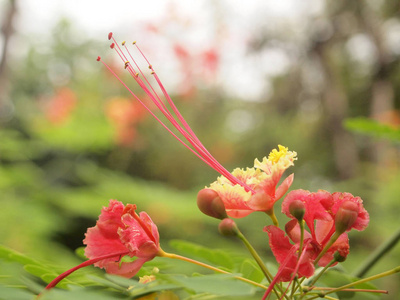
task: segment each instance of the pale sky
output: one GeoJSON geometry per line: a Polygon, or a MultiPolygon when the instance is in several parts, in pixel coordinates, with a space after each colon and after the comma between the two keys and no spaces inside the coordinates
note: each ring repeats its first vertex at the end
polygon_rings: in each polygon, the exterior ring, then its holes
{"type": "MultiPolygon", "coordinates": [[[[175,0],[148,0],[144,1],[126,0],[115,0],[111,1],[99,0],[18,0],[18,17],[15,24],[19,32],[27,36],[37,36],[50,38],[50,30],[62,16],[72,21],[75,27],[82,30],[85,37],[101,39],[108,44],[107,35],[111,30],[122,39],[140,41],[145,44],[148,36],[143,35],[140,24],[158,24],[174,14],[183,19],[182,23],[188,22],[188,29],[173,27],[178,25],[171,23],[165,30],[164,35],[166,40],[184,44],[194,49],[213,43],[219,38],[215,31],[216,23],[220,22],[224,24],[227,38],[221,40],[219,45],[222,59],[220,82],[227,92],[249,100],[256,98],[261,92],[268,94],[268,83],[265,79],[265,75],[274,76],[286,70],[290,65],[290,58],[279,49],[269,49],[258,58],[247,58],[246,53],[246,43],[250,36],[261,27],[270,30],[289,30],[292,35],[301,39],[304,34],[306,19],[322,14],[324,0],[251,0],[247,1],[231,0],[214,1],[210,0],[183,1],[175,0]],[[257,68],[262,63],[263,69],[257,68]]],[[[159,48],[164,50],[163,45],[168,42],[159,38],[151,44],[157,44],[159,48]]],[[[7,0],[0,0],[1,8],[7,0]]],[[[174,69],[175,65],[168,68],[174,69]]]]}

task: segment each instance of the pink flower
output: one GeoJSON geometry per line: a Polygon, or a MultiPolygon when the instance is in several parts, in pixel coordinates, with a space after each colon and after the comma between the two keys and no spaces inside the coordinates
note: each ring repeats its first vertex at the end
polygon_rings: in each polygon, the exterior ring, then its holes
{"type": "Polygon", "coordinates": [[[107,273],[115,274],[129,278],[135,275],[140,269],[144,263],[151,260],[156,256],[164,253],[161,249],[159,243],[159,234],[156,226],[145,212],[136,215],[136,205],[128,204],[125,207],[121,202],[114,200],[110,200],[109,206],[103,208],[95,227],[88,228],[84,242],[87,246],[85,250],[85,255],[90,259],[72,268],[61,274],[48,284],[45,289],[48,290],[54,287],[63,279],[75,271],[81,268],[92,265],[105,269],[107,273]],[[121,262],[121,258],[125,256],[136,257],[138,258],[131,262],[121,262]]]}
{"type": "Polygon", "coordinates": [[[120,259],[110,258],[96,262],[93,266],[104,268],[107,273],[116,274],[126,277],[132,277],[138,272],[144,263],[154,258],[157,254],[159,250],[159,236],[157,228],[145,211],[137,215],[135,205],[129,204],[125,207],[121,202],[111,199],[108,207],[103,207],[101,214],[95,226],[88,229],[83,242],[87,246],[85,250],[85,255],[90,259],[113,253],[117,253],[126,252],[128,256],[138,258],[132,262],[120,262],[120,259]]]}
{"type": "Polygon", "coordinates": [[[325,191],[320,191],[313,193],[303,190],[296,190],[289,193],[284,200],[282,204],[282,212],[292,219],[285,225],[286,237],[284,231],[275,226],[268,226],[263,229],[269,234],[269,243],[272,251],[277,261],[280,265],[279,276],[278,281],[290,281],[293,277],[293,273],[297,268],[297,273],[299,277],[309,277],[314,274],[314,267],[315,263],[323,267],[333,260],[335,252],[339,252],[340,256],[344,258],[349,254],[349,242],[347,234],[344,229],[338,233],[338,237],[330,247],[329,244],[336,230],[335,222],[342,222],[341,217],[337,218],[339,210],[349,201],[356,204],[351,206],[355,214],[350,224],[346,229],[347,232],[353,228],[357,230],[364,230],[368,224],[369,220],[369,216],[367,212],[363,207],[361,198],[352,195],[348,193],[335,193],[331,194],[325,191]],[[300,201],[304,203],[305,211],[303,218],[310,232],[304,230],[304,236],[302,254],[299,262],[299,254],[301,231],[298,220],[290,214],[289,205],[295,201],[300,201]],[[327,244],[329,248],[324,250],[327,244]]]}
{"type": "MultiPolygon", "coordinates": [[[[276,225],[277,221],[273,213],[273,204],[286,193],[293,180],[293,175],[288,176],[279,186],[278,184],[285,170],[294,164],[297,154],[280,145],[278,150],[274,149],[268,157],[264,157],[262,161],[255,160],[253,168],[241,169],[235,169],[232,173],[227,170],[214,158],[197,137],[183,117],[167,92],[153,67],[134,41],[136,52],[146,61],[153,77],[165,99],[161,98],[134,58],[134,51],[130,50],[124,41],[120,46],[110,32],[109,39],[113,41],[110,47],[117,52],[122,61],[125,68],[147,96],[179,134],[177,134],[171,129],[149,108],[149,104],[139,98],[117,74],[98,56],[97,60],[102,62],[107,69],[120,81],[138,102],[142,104],[149,113],[171,134],[181,143],[198,157],[221,175],[209,188],[217,192],[224,204],[228,215],[232,217],[243,217],[254,211],[263,211],[269,214],[276,225]]],[[[186,52],[179,48],[179,52],[184,57],[188,56],[186,52]]]]}
{"type": "Polygon", "coordinates": [[[219,196],[225,205],[226,211],[229,216],[238,218],[246,216],[255,211],[270,212],[273,208],[274,204],[286,193],[293,181],[293,174],[284,179],[280,185],[278,185],[281,178],[285,170],[289,167],[293,165],[296,158],[296,152],[288,151],[288,148],[279,145],[278,150],[274,149],[267,158],[265,157],[261,162],[256,159],[253,168],[241,169],[237,168],[231,174],[241,181],[243,184],[233,183],[224,176],[220,176],[215,182],[211,184],[209,188],[217,192],[219,196]]]}

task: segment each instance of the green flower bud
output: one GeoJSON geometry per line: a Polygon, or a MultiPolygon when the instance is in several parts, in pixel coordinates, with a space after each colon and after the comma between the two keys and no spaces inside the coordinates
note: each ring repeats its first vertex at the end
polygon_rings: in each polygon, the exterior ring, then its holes
{"type": "Polygon", "coordinates": [[[289,210],[290,214],[294,217],[300,222],[302,221],[305,213],[305,206],[303,202],[299,200],[295,200],[289,204],[289,210]]]}

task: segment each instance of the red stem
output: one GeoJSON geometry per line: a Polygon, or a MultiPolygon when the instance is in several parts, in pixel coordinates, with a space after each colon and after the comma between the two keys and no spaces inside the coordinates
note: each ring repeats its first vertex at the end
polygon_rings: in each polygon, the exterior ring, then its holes
{"type": "Polygon", "coordinates": [[[45,290],[48,290],[54,287],[63,279],[75,271],[79,269],[93,264],[99,261],[110,258],[115,257],[121,257],[126,255],[130,252],[127,251],[125,252],[115,253],[102,256],[96,258],[90,259],[70,269],[63,273],[58,276],[48,284],[45,288],[45,290]]]}

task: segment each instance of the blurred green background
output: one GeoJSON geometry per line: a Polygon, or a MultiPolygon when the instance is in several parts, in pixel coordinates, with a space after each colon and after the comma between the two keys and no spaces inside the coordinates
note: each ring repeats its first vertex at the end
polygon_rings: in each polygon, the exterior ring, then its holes
{"type": "MultiPolygon", "coordinates": [[[[253,28],[243,27],[232,9],[240,10],[241,3],[203,1],[202,11],[211,13],[207,24],[215,34],[211,40],[200,36],[199,44],[188,42],[182,37],[198,34],[202,25],[177,9],[170,11],[178,4],[173,0],[160,18],[148,21],[136,20],[137,27],[124,27],[118,36],[121,40],[141,37],[144,49],[180,110],[206,147],[228,169],[251,166],[255,157],[260,159],[281,143],[298,153],[298,162],[287,172],[295,172],[293,188],[349,192],[362,198],[372,221],[365,232],[350,232],[351,254],[343,266],[350,271],[399,228],[400,201],[400,139],[371,136],[347,130],[343,125],[346,119],[363,117],[373,119],[394,132],[400,130],[400,23],[398,1],[306,1],[301,17],[272,18],[273,12],[255,7],[257,19],[253,28]],[[232,44],[243,50],[239,54],[229,50],[232,44]]],[[[137,204],[140,210],[147,211],[159,227],[163,248],[168,249],[168,240],[183,239],[213,247],[234,248],[239,252],[244,251],[242,245],[217,235],[218,222],[200,214],[195,204],[197,191],[212,182],[218,175],[172,138],[95,59],[99,54],[122,75],[123,65],[117,64],[104,31],[104,40],[93,37],[67,17],[61,18],[43,34],[23,34],[15,25],[27,1],[0,1],[2,46],[0,68],[0,161],[1,221],[0,239],[2,244],[35,258],[69,266],[79,261],[72,252],[81,245],[86,229],[94,225],[102,207],[111,199],[137,204]]],[[[271,223],[264,215],[256,213],[238,221],[240,227],[266,260],[273,261],[263,227],[271,223]]],[[[372,275],[400,264],[400,247],[396,246],[367,275],[372,275]]],[[[397,299],[399,275],[378,282],[379,288],[390,290],[391,294],[383,299],[397,299]]],[[[123,74],[139,98],[144,93],[123,74]]],[[[123,2],[133,11],[137,4],[123,2]]],[[[279,215],[282,224],[287,220],[279,215]]]]}

